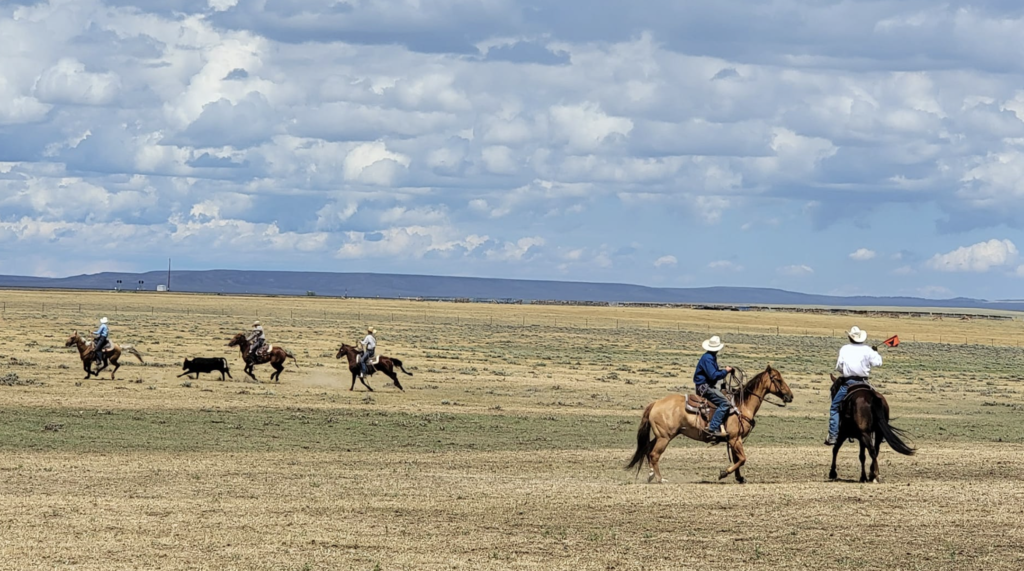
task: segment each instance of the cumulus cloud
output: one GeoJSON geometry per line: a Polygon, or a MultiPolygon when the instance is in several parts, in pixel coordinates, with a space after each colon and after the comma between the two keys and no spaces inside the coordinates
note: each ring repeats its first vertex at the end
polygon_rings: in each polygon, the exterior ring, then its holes
{"type": "Polygon", "coordinates": [[[114,73],[109,72],[101,73],[87,72],[83,63],[73,58],[62,58],[54,65],[42,72],[35,86],[35,95],[41,101],[49,103],[65,103],[85,105],[102,105],[112,103],[120,87],[120,78],[114,73]]]}
{"type": "Polygon", "coordinates": [[[967,272],[984,273],[994,268],[1007,266],[1018,259],[1018,250],[1014,243],[1009,240],[992,239],[988,241],[962,247],[945,254],[936,254],[925,264],[931,269],[946,272],[967,272]]]}
{"type": "Polygon", "coordinates": [[[780,274],[795,277],[806,276],[814,273],[814,270],[810,266],[802,264],[797,265],[790,265],[779,267],[777,270],[780,274]]]}
{"type": "Polygon", "coordinates": [[[875,258],[877,254],[875,251],[865,248],[860,248],[848,255],[850,258],[856,261],[867,261],[875,258]]]}
{"type": "Polygon", "coordinates": [[[669,267],[673,267],[677,265],[678,261],[676,257],[672,255],[665,255],[658,258],[654,261],[653,265],[657,268],[668,266],[669,267]]]}

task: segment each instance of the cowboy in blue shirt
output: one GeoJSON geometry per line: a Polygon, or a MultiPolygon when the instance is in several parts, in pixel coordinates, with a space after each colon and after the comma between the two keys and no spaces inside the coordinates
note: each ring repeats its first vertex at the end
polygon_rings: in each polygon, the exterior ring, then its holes
{"type": "Polygon", "coordinates": [[[699,359],[694,375],[694,380],[697,394],[709,401],[717,407],[708,427],[704,429],[705,436],[714,441],[726,440],[728,435],[718,432],[731,406],[730,402],[716,386],[719,382],[732,372],[732,367],[719,368],[717,360],[717,354],[724,346],[718,336],[713,336],[702,343],[702,348],[707,352],[699,359]]]}
{"type": "Polygon", "coordinates": [[[98,330],[92,333],[94,334],[93,352],[94,360],[102,365],[105,365],[106,357],[103,350],[107,343],[109,332],[107,324],[108,320],[107,316],[100,319],[100,325],[98,330]]]}

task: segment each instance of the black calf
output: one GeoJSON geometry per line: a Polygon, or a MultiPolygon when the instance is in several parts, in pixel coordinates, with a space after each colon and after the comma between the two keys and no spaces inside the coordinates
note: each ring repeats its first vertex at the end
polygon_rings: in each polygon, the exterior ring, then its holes
{"type": "Polygon", "coordinates": [[[226,373],[228,378],[232,378],[229,369],[226,359],[222,358],[197,358],[189,359],[185,358],[182,368],[185,372],[177,376],[179,377],[195,373],[198,380],[200,373],[210,373],[214,371],[219,371],[223,381],[226,373]]]}

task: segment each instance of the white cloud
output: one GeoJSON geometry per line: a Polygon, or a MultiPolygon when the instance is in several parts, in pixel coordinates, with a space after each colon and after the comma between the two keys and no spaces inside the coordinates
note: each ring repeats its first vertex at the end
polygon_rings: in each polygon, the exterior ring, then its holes
{"type": "Polygon", "coordinates": [[[630,119],[621,117],[612,117],[603,112],[598,104],[590,102],[577,105],[567,106],[563,105],[553,106],[550,111],[552,124],[556,132],[574,148],[581,151],[593,150],[612,134],[626,136],[632,131],[634,124],[630,119]]]}
{"type": "Polygon", "coordinates": [[[53,66],[44,71],[35,84],[35,95],[41,101],[52,103],[66,103],[88,105],[102,105],[111,103],[120,89],[120,80],[115,73],[95,73],[87,72],[83,63],[73,58],[62,58],[53,66]]]}
{"type": "Polygon", "coordinates": [[[445,226],[409,226],[388,228],[377,232],[359,232],[353,231],[345,233],[346,242],[336,253],[336,257],[344,259],[379,258],[421,258],[429,253],[435,252],[444,255],[451,254],[457,251],[470,252],[487,242],[488,236],[471,235],[459,238],[453,228],[445,226]]]}
{"type": "Polygon", "coordinates": [[[384,186],[392,184],[401,167],[408,167],[410,163],[410,157],[397,153],[393,153],[388,150],[384,142],[378,141],[377,142],[361,144],[352,149],[346,156],[343,163],[344,178],[349,181],[355,181],[384,186]]]}
{"type": "Polygon", "coordinates": [[[855,261],[867,261],[872,259],[876,257],[876,252],[872,250],[865,248],[860,248],[848,256],[855,261]]]}
{"type": "Polygon", "coordinates": [[[507,242],[499,248],[488,250],[485,255],[488,259],[504,261],[518,261],[527,258],[532,249],[545,245],[545,240],[540,237],[526,237],[520,239],[513,243],[507,242]]]}
{"type": "Polygon", "coordinates": [[[806,276],[814,273],[814,270],[810,266],[801,264],[799,265],[789,265],[780,267],[776,270],[781,274],[789,276],[806,276]]]}
{"type": "Polygon", "coordinates": [[[945,254],[936,254],[927,262],[927,266],[934,270],[948,272],[972,272],[981,273],[986,272],[995,267],[1002,267],[1010,264],[1018,258],[1018,251],[1013,241],[992,239],[988,241],[974,244],[970,246],[961,247],[945,254]]]}
{"type": "Polygon", "coordinates": [[[712,270],[727,272],[739,272],[744,270],[743,266],[727,260],[717,260],[719,261],[714,261],[708,264],[708,268],[712,270]]]}
{"type": "Polygon", "coordinates": [[[664,255],[655,260],[653,264],[657,268],[665,266],[673,267],[677,265],[678,261],[676,257],[672,255],[664,255]]]}

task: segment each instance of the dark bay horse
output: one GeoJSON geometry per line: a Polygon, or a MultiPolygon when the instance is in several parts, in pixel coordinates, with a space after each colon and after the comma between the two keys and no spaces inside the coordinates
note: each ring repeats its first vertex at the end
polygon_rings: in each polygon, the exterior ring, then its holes
{"type": "MultiPolygon", "coordinates": [[[[913,455],[916,450],[910,447],[902,440],[903,432],[889,424],[889,408],[885,397],[866,384],[854,384],[850,389],[840,406],[839,435],[833,449],[833,457],[829,476],[829,480],[837,480],[836,460],[839,451],[846,439],[856,439],[860,445],[859,456],[862,468],[860,482],[879,483],[878,453],[883,440],[888,443],[893,450],[904,455],[913,455]],[[871,459],[870,478],[865,472],[865,451],[870,453],[871,459]]],[[[831,393],[833,398],[840,386],[837,377],[830,375],[833,382],[831,393]]]]}
{"type": "MultiPolygon", "coordinates": [[[[83,368],[87,374],[85,380],[94,375],[98,377],[100,372],[108,365],[101,366],[94,372],[92,369],[92,365],[95,361],[92,341],[87,342],[78,335],[76,330],[66,342],[65,347],[69,347],[73,345],[77,346],[83,364],[83,368]]],[[[111,342],[107,351],[106,350],[108,363],[113,365],[111,372],[111,380],[115,380],[115,374],[119,367],[118,361],[124,351],[137,357],[140,362],[144,362],[142,356],[132,345],[128,344],[119,345],[111,342]]]]}
{"type": "MultiPolygon", "coordinates": [[[[706,422],[697,414],[689,412],[685,407],[687,395],[673,394],[653,402],[645,409],[637,434],[637,448],[626,470],[636,467],[638,473],[646,460],[650,468],[648,483],[662,483],[666,481],[661,475],[659,467],[660,458],[673,438],[680,434],[699,441],[708,441],[703,432],[706,422]]],[[[734,472],[737,483],[745,483],[740,471],[746,460],[743,448],[743,440],[752,430],[755,424],[754,419],[766,394],[778,395],[786,404],[793,400],[792,392],[780,373],[769,365],[766,370],[753,377],[744,387],[735,403],[740,415],[730,414],[723,425],[728,435],[728,446],[734,463],[718,475],[720,480],[734,472]]]]}
{"type": "MultiPolygon", "coordinates": [[[[379,371],[391,378],[395,386],[399,389],[404,392],[404,389],[394,371],[394,367],[398,367],[403,373],[412,376],[412,374],[404,369],[402,361],[398,359],[381,355],[378,361],[375,365],[368,366],[369,375],[372,375],[375,371],[379,371]]],[[[352,382],[350,387],[350,391],[354,389],[355,382],[360,371],[360,365],[358,361],[358,349],[343,343],[339,349],[336,358],[340,359],[343,356],[347,356],[349,368],[352,375],[352,382]]],[[[359,381],[371,392],[374,390],[365,382],[364,378],[359,381]]]]}
{"type": "Polygon", "coordinates": [[[236,346],[240,348],[243,360],[246,365],[244,369],[245,373],[254,380],[258,381],[253,372],[253,366],[269,362],[276,372],[271,373],[270,379],[279,383],[280,374],[284,369],[284,364],[287,358],[291,358],[294,364],[299,367],[292,352],[281,347],[275,346],[267,353],[259,352],[255,356],[250,353],[250,343],[244,333],[237,333],[226,346],[236,346]]]}

